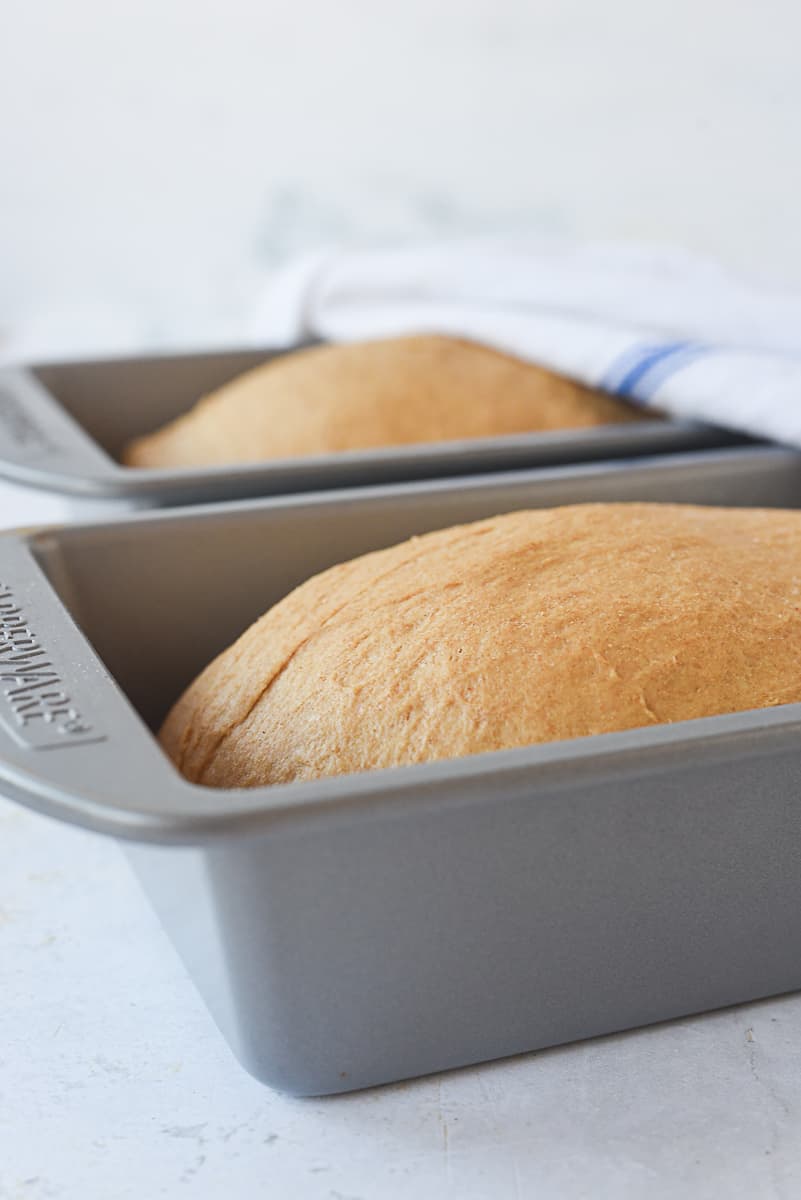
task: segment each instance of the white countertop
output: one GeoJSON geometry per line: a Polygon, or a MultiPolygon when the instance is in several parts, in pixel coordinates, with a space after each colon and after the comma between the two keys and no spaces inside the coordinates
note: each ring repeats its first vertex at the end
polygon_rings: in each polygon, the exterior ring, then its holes
{"type": "Polygon", "coordinates": [[[0,1199],[5,1200],[137,1200],[182,1195],[201,1198],[273,1196],[295,1200],[374,1200],[507,1197],[642,1198],[792,1197],[801,1193],[801,995],[342,1097],[317,1100],[286,1099],[249,1077],[230,1055],[113,841],[59,824],[0,800],[0,1199]]]}

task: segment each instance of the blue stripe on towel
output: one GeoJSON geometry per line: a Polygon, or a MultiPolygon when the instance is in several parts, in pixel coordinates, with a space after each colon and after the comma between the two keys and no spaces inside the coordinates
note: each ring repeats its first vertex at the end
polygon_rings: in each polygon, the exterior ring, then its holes
{"type": "Polygon", "coordinates": [[[600,384],[601,388],[617,395],[637,400],[647,400],[670,375],[686,366],[698,356],[707,352],[709,348],[700,343],[685,340],[674,342],[642,345],[627,351],[613,363],[600,384]]]}
{"type": "Polygon", "coordinates": [[[615,395],[623,381],[633,369],[664,347],[666,343],[638,343],[630,346],[613,360],[598,383],[599,388],[615,395]]]}
{"type": "Polygon", "coordinates": [[[644,401],[651,400],[665,381],[673,375],[688,366],[699,357],[711,352],[712,348],[699,343],[687,343],[683,350],[657,363],[640,382],[637,388],[637,399],[644,401]]]}
{"type": "Polygon", "coordinates": [[[629,369],[617,385],[615,389],[615,394],[625,396],[631,394],[642,379],[647,374],[655,367],[674,355],[686,349],[690,343],[683,341],[653,346],[646,348],[642,357],[633,365],[629,369]]]}

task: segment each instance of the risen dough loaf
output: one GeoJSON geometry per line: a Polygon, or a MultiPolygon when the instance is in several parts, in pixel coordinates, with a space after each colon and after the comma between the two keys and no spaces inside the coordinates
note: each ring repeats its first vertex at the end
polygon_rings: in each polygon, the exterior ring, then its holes
{"type": "Polygon", "coordinates": [[[306,582],[271,609],[198,677],[171,711],[160,734],[165,748],[189,779],[213,786],[253,786],[439,759],[801,700],[801,513],[775,510],[733,510],[657,504],[600,504],[516,513],[432,533],[332,568],[306,582]]]}
{"type": "Polygon", "coordinates": [[[421,336],[351,344],[321,346],[286,355],[253,369],[201,400],[191,411],[154,433],[129,444],[123,462],[136,467],[166,467],[219,464],[321,454],[345,450],[590,426],[643,418],[642,414],[622,402],[517,359],[471,343],[439,336],[421,336]]]}

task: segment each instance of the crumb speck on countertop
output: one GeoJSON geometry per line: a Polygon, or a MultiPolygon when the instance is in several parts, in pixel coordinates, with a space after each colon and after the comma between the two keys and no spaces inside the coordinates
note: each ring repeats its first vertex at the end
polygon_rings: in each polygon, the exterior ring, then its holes
{"type": "Polygon", "coordinates": [[[199,1144],[203,1144],[206,1140],[203,1132],[206,1128],[209,1122],[204,1122],[194,1125],[178,1125],[163,1127],[162,1132],[170,1137],[179,1139],[184,1138],[197,1140],[199,1144]]]}

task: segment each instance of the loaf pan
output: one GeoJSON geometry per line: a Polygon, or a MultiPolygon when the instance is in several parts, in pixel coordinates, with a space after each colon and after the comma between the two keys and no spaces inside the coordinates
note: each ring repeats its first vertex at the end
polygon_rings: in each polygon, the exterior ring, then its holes
{"type": "Polygon", "coordinates": [[[69,515],[111,514],[121,509],[174,505],[421,478],[429,478],[641,454],[652,454],[742,443],[745,439],[715,428],[688,422],[649,420],[587,429],[346,452],[324,456],[215,467],[149,470],[121,467],[118,458],[129,439],[157,428],[190,408],[200,396],[277,353],[264,350],[58,364],[0,371],[0,480],[58,492],[73,501],[69,515]]]}
{"type": "Polygon", "coordinates": [[[340,560],[427,530],[525,507],[592,501],[648,500],[801,507],[801,457],[784,450],[754,448],[603,466],[597,465],[236,503],[94,525],[6,535],[0,539],[0,683],[0,790],[35,809],[123,839],[135,869],[204,998],[242,1063],[257,1077],[292,1094],[333,1093],[597,1035],[801,987],[801,705],[796,704],[429,764],[250,790],[216,790],[187,783],[162,753],[152,733],[185,683],[264,609],[309,575],[340,560]]]}

